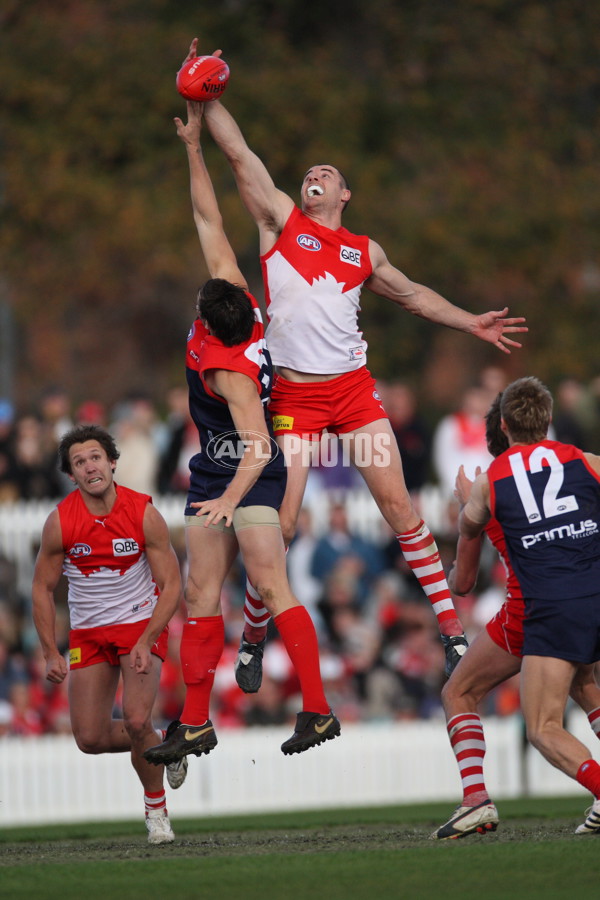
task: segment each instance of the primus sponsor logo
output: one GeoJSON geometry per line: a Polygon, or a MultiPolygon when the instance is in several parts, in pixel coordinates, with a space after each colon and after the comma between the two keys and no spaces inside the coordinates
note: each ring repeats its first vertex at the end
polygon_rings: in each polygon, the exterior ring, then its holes
{"type": "Polygon", "coordinates": [[[133,538],[124,538],[122,539],[113,539],[112,543],[114,556],[126,556],[135,554],[139,552],[139,545],[133,538]]]}
{"type": "Polygon", "coordinates": [[[212,461],[225,468],[236,469],[243,458],[254,452],[256,461],[247,468],[254,468],[261,467],[266,461],[276,457],[279,452],[278,446],[274,440],[261,433],[249,431],[243,438],[237,432],[233,431],[212,438],[206,448],[206,453],[212,461]]]}
{"type": "Polygon", "coordinates": [[[581,522],[579,526],[572,524],[560,526],[553,529],[539,532],[534,534],[522,536],[522,544],[527,549],[540,542],[549,542],[562,539],[578,539],[590,536],[598,532],[598,524],[594,521],[589,519],[581,522]]]}

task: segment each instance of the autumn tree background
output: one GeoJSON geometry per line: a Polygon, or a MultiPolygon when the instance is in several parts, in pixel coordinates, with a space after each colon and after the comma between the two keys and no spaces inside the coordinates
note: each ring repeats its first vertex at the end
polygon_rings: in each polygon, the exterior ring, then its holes
{"type": "MultiPolygon", "coordinates": [[[[599,374],[597,354],[600,319],[600,155],[598,146],[600,89],[600,7],[585,0],[329,0],[224,0],[219,4],[166,0],[5,0],[0,13],[0,209],[0,292],[5,354],[12,353],[14,401],[26,407],[51,383],[67,387],[76,402],[92,397],[110,405],[128,391],[144,389],[160,404],[169,386],[183,381],[184,349],[198,286],[206,277],[192,220],[185,153],[175,133],[172,117],[186,113],[174,78],[193,36],[200,37],[200,53],[221,47],[232,73],[224,101],[279,186],[297,199],[303,172],[313,163],[332,162],[346,173],[354,190],[345,225],[378,241],[398,268],[474,313],[508,305],[512,315],[527,315],[530,331],[523,350],[508,357],[472,338],[420,321],[365,290],[361,320],[374,376],[417,381],[430,411],[442,410],[485,363],[504,364],[511,375],[536,374],[552,385],[565,374],[588,380],[599,374]]],[[[229,236],[256,295],[262,296],[256,229],[240,202],[230,170],[207,135],[206,153],[229,236]]]]}

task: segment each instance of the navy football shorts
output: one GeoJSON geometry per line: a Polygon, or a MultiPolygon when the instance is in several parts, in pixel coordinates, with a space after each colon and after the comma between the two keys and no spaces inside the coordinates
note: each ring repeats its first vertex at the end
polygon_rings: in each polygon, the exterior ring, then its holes
{"type": "MultiPolygon", "coordinates": [[[[235,472],[230,469],[205,468],[198,464],[198,457],[194,457],[190,462],[190,470],[191,474],[185,513],[187,517],[197,515],[198,510],[189,505],[193,502],[214,499],[222,495],[230,482],[235,472]]],[[[281,453],[275,460],[263,469],[257,481],[241,501],[240,506],[267,506],[279,510],[284,496],[287,479],[287,473],[281,453]]]]}
{"type": "Polygon", "coordinates": [[[591,595],[587,597],[558,600],[525,599],[523,656],[532,655],[552,657],[585,664],[593,663],[600,659],[600,595],[591,595]]]}

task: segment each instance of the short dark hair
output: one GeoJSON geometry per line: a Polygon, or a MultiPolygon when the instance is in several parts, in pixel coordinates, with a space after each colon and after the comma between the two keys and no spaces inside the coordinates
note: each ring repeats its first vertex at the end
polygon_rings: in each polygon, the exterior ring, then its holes
{"type": "Polygon", "coordinates": [[[105,450],[108,460],[115,463],[120,455],[112,435],[100,426],[83,424],[73,427],[62,436],[58,448],[59,470],[67,474],[72,474],[72,468],[69,453],[71,447],[76,444],[94,440],[105,450]]]}
{"type": "Polygon", "coordinates": [[[494,400],[485,416],[486,428],[486,441],[488,450],[492,456],[497,457],[509,448],[508,438],[501,428],[501,402],[503,394],[500,391],[494,400]]]}
{"type": "Polygon", "coordinates": [[[552,416],[553,400],[550,391],[539,379],[533,376],[521,378],[513,382],[503,391],[501,403],[501,414],[512,439],[519,443],[532,443],[546,439],[552,416]]]}
{"type": "Polygon", "coordinates": [[[200,316],[206,323],[215,337],[228,347],[240,344],[250,339],[256,320],[253,306],[245,290],[239,286],[235,285],[224,279],[214,278],[207,281],[199,290],[197,302],[197,309],[200,316]]]}

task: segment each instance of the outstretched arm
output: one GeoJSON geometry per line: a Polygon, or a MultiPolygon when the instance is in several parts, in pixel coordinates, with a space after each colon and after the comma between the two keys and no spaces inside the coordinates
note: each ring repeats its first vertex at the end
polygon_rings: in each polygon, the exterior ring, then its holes
{"type": "Polygon", "coordinates": [[[190,173],[190,187],[194,219],[208,270],[212,278],[221,278],[247,289],[247,283],[238,266],[236,257],[224,231],[222,219],[210,177],[206,167],[200,143],[202,116],[202,104],[188,101],[187,106],[188,121],[186,125],[178,116],[174,119],[178,135],[186,147],[190,173]]]}
{"type": "Polygon", "coordinates": [[[369,247],[373,272],[365,284],[373,292],[394,302],[413,314],[436,323],[471,334],[485,341],[492,343],[505,353],[511,353],[510,347],[521,348],[522,344],[509,338],[509,334],[529,331],[523,317],[507,318],[508,308],[479,315],[475,315],[456,306],[428,287],[413,282],[390,263],[381,247],[372,240],[369,247]]]}
{"type": "MultiPolygon", "coordinates": [[[[261,239],[261,253],[267,252],[279,235],[294,206],[292,199],[276,187],[263,162],[248,146],[238,124],[218,99],[205,104],[204,115],[207,126],[215,142],[223,152],[233,171],[241,198],[251,215],[258,225],[261,239]]],[[[186,61],[197,56],[197,39],[193,38],[186,61]]],[[[219,50],[212,55],[222,55],[219,50]]]]}

